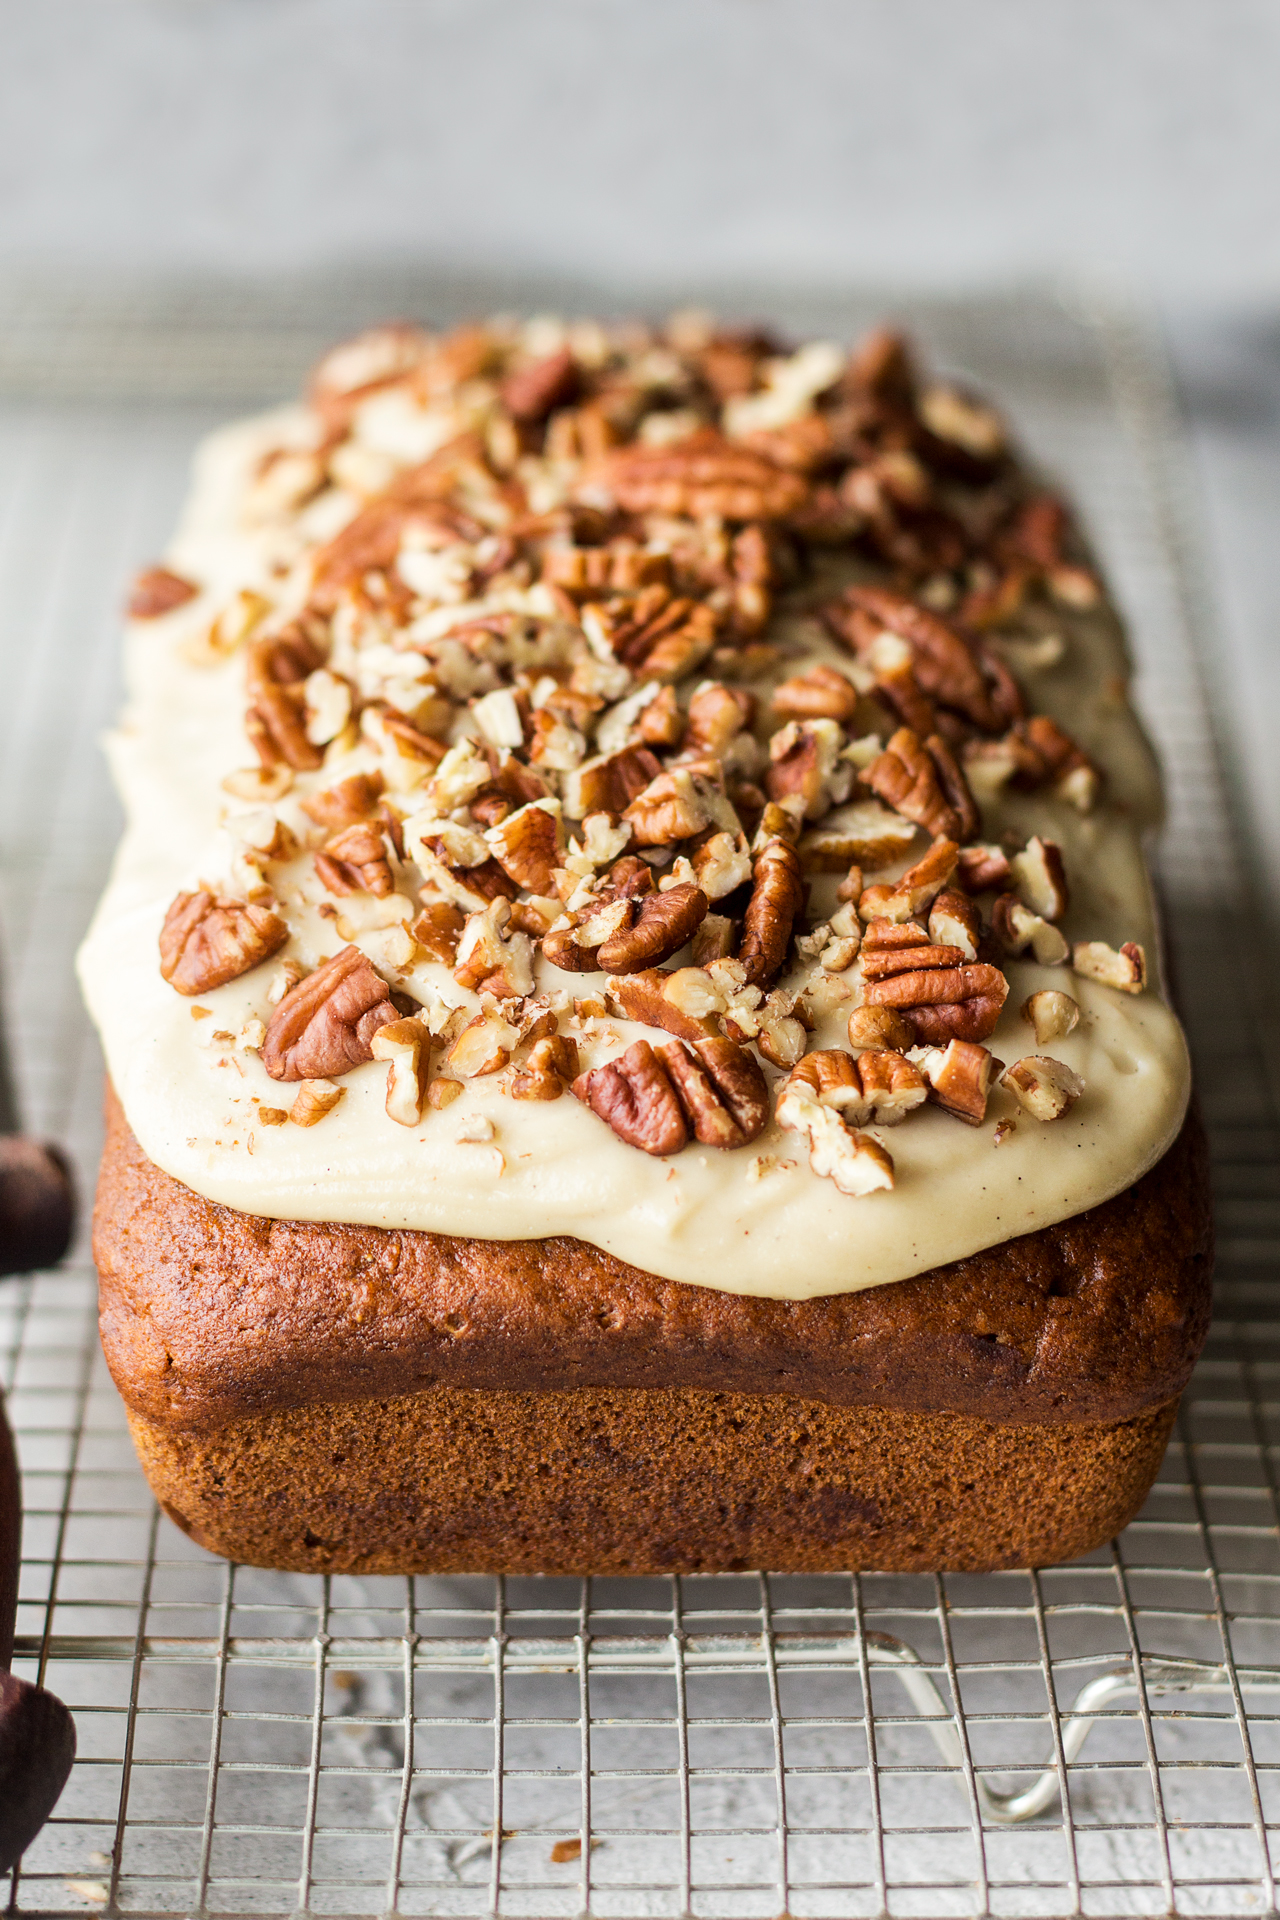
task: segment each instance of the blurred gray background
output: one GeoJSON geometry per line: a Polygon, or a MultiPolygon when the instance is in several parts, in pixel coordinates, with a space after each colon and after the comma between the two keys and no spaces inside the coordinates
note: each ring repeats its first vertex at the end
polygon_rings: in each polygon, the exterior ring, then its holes
{"type": "Polygon", "coordinates": [[[1273,0],[710,0],[43,0],[0,0],[0,310],[31,333],[159,286],[214,320],[229,287],[268,303],[286,281],[295,314],[334,277],[367,288],[373,306],[399,273],[441,287],[441,305],[598,300],[611,307],[712,296],[767,314],[817,305],[835,313],[843,290],[872,287],[958,292],[1043,281],[1123,287],[1158,304],[1176,362],[1200,473],[1214,592],[1234,670],[1232,713],[1262,868],[1280,898],[1280,648],[1280,476],[1280,9],[1273,0]]]}

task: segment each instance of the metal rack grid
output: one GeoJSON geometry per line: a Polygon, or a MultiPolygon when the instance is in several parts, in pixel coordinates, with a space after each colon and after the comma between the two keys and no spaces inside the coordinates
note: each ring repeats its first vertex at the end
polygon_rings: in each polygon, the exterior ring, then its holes
{"type": "MultiPolygon", "coordinates": [[[[1170,936],[1213,1145],[1221,1242],[1218,1319],[1151,1500],[1119,1540],[1072,1566],[989,1576],[708,1576],[673,1580],[302,1577],[223,1565],[192,1545],[152,1504],[93,1335],[93,1277],[83,1244],[66,1268],[0,1289],[0,1371],[21,1451],[27,1509],[18,1670],[55,1688],[76,1712],[81,1756],[57,1812],[10,1883],[9,1912],[526,1915],[996,1915],[1272,1912],[1280,1787],[1280,1333],[1273,1278],[1280,1237],[1272,1034],[1263,1024],[1260,939],[1209,717],[1212,676],[1176,420],[1151,338],[1125,315],[1030,299],[910,312],[939,359],[968,369],[1003,396],[1027,441],[1075,490],[1134,624],[1141,700],[1170,772],[1170,823],[1162,858],[1170,936]]],[[[117,820],[93,740],[116,704],[114,608],[126,572],[162,544],[194,436],[236,401],[273,397],[318,336],[360,318],[358,298],[344,289],[293,333],[231,307],[211,333],[204,308],[70,314],[48,332],[0,310],[0,801],[0,895],[9,1029],[27,1125],[71,1142],[87,1185],[95,1158],[100,1066],[71,982],[70,956],[109,857],[117,820]],[[163,375],[146,391],[147,348],[163,375]]],[[[438,312],[429,293],[365,291],[359,299],[438,312]]]]}

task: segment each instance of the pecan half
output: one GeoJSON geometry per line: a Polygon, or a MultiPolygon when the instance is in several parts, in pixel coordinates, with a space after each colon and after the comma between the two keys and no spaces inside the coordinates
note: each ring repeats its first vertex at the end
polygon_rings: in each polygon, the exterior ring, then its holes
{"type": "Polygon", "coordinates": [[[274,1080],[292,1081],[338,1076],[372,1058],[372,1036],[381,1028],[401,1018],[388,996],[388,989],[359,948],[349,945],[293,987],[280,1002],[269,1023],[262,1049],[263,1065],[274,1080]]]}
{"type": "Polygon", "coordinates": [[[944,1046],[951,1038],[979,1041],[986,1039],[994,1029],[1008,992],[1008,981],[997,967],[984,963],[928,968],[903,972],[867,985],[865,999],[868,1004],[892,1007],[902,1015],[921,1041],[944,1046]]]}
{"type": "Polygon", "coordinates": [[[806,894],[799,854],[782,839],[771,839],[763,847],[754,861],[752,894],[744,915],[743,938],[739,955],[748,985],[769,986],[784,965],[795,920],[803,908],[806,894]]]}
{"type": "Polygon", "coordinates": [[[962,818],[945,793],[934,758],[913,730],[901,727],[890,739],[885,750],[865,770],[861,779],[894,810],[923,827],[934,836],[958,841],[962,836],[962,818]]]}
{"type": "Polygon", "coordinates": [[[158,618],[195,597],[199,590],[195,584],[163,567],[156,566],[142,571],[135,577],[126,605],[127,617],[140,620],[158,618]]]}
{"type": "Polygon", "coordinates": [[[675,1039],[662,1043],[655,1051],[663,1063],[696,1139],[703,1145],[732,1150],[747,1144],[761,1133],[769,1116],[768,1092],[762,1072],[751,1054],[731,1039],[717,1037],[684,1043],[675,1039]]]}
{"type": "MultiPolygon", "coordinates": [[[[922,690],[940,704],[962,714],[984,732],[998,733],[1022,715],[1022,703],[1013,682],[941,616],[889,588],[866,585],[850,587],[841,602],[827,612],[828,624],[840,639],[849,638],[848,610],[859,610],[912,646],[914,676],[922,690]]],[[[869,637],[865,626],[853,625],[854,643],[865,648],[869,637]]]]}
{"type": "Polygon", "coordinates": [[[964,772],[947,741],[938,734],[932,734],[925,741],[926,750],[934,764],[943,794],[959,820],[958,838],[962,841],[971,840],[980,828],[981,817],[964,772]]]}
{"type": "Polygon", "coordinates": [[[324,847],[315,857],[315,870],[327,890],[340,896],[363,890],[381,898],[394,892],[394,881],[379,826],[365,820],[344,828],[327,840],[324,847]]]}
{"type": "Polygon", "coordinates": [[[961,965],[965,957],[959,947],[932,944],[917,928],[877,920],[872,922],[863,945],[862,960],[864,981],[874,983],[900,976],[916,969],[952,969],[961,965]],[[883,928],[889,928],[893,933],[911,937],[894,944],[875,937],[883,928]]]}
{"type": "Polygon", "coordinates": [[[621,925],[597,950],[596,961],[600,969],[612,974],[626,974],[649,968],[668,958],[688,941],[709,910],[710,901],[700,887],[687,883],[662,891],[651,891],[636,899],[630,924],[621,925]]]}
{"type": "Polygon", "coordinates": [[[621,1141],[657,1157],[678,1152],[687,1144],[688,1134],[683,1112],[667,1072],[647,1041],[634,1042],[618,1059],[578,1076],[572,1084],[572,1093],[608,1124],[621,1141]]]}
{"type": "Polygon", "coordinates": [[[180,893],[168,909],[159,939],[161,975],[180,993],[189,996],[213,990],[244,974],[274,954],[290,937],[286,922],[265,908],[215,896],[203,888],[194,893],[180,893]]]}
{"type": "Polygon", "coordinates": [[[583,476],[593,485],[602,485],[626,512],[677,515],[697,520],[711,515],[734,522],[782,519],[802,506],[809,490],[803,478],[778,466],[758,452],[724,438],[716,429],[706,428],[669,447],[635,444],[607,455],[583,476]]]}
{"type": "Polygon", "coordinates": [[[822,664],[783,682],[773,693],[772,705],[775,712],[788,719],[808,719],[826,717],[845,724],[852,719],[856,710],[858,698],[856,690],[846,676],[828,665],[822,664]]]}

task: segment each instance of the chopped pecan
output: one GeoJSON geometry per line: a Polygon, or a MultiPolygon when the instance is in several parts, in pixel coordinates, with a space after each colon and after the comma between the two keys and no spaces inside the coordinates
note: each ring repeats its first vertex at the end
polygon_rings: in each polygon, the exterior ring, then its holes
{"type": "Polygon", "coordinates": [[[1047,715],[1035,715],[1012,732],[1035,754],[1044,770],[1038,777],[1028,772],[1020,776],[1023,783],[1033,785],[1044,779],[1051,780],[1058,795],[1084,813],[1089,813],[1096,802],[1100,779],[1098,771],[1074,740],[1047,715]]]}
{"type": "Polygon", "coordinates": [[[865,1004],[854,1009],[849,1013],[847,1030],[850,1045],[857,1049],[888,1049],[898,1052],[904,1052],[915,1045],[915,1033],[902,1017],[891,1008],[865,1004]]]}
{"type": "Polygon", "coordinates": [[[190,996],[210,991],[244,974],[270,957],[287,941],[290,932],[284,921],[266,908],[216,896],[204,888],[192,893],[179,893],[167,911],[159,939],[161,975],[180,993],[190,996]]]}
{"type": "Polygon", "coordinates": [[[747,692],[727,687],[722,682],[712,681],[699,685],[691,698],[688,711],[686,749],[719,757],[734,737],[753,724],[755,713],[755,698],[747,692]]]}
{"type": "Polygon", "coordinates": [[[692,865],[699,885],[710,901],[722,900],[752,878],[752,862],[744,837],[724,831],[710,835],[692,854],[692,865]]]}
{"type": "Polygon", "coordinates": [[[128,598],[126,611],[130,618],[140,620],[157,618],[194,598],[200,590],[194,583],[162,567],[157,566],[143,570],[135,578],[128,598]]]}
{"type": "Polygon", "coordinates": [[[747,984],[764,987],[772,983],[785,962],[794,923],[804,904],[806,891],[798,852],[781,838],[768,841],[755,859],[753,870],[753,889],[744,917],[743,938],[739,956],[747,984]]]}
{"type": "Polygon", "coordinates": [[[1126,942],[1117,950],[1102,942],[1077,943],[1072,952],[1072,967],[1077,974],[1129,993],[1141,993],[1147,984],[1147,970],[1144,949],[1138,943],[1126,942]]]}
{"type": "MultiPolygon", "coordinates": [[[[296,1125],[307,1127],[315,1125],[330,1113],[343,1097],[345,1089],[334,1085],[327,1078],[308,1078],[303,1081],[288,1112],[288,1119],[296,1125]]],[[[274,1109],[260,1109],[260,1116],[264,1116],[274,1109]]]]}
{"type": "Polygon", "coordinates": [[[928,926],[930,939],[937,944],[958,948],[966,961],[976,960],[982,932],[981,919],[976,905],[967,895],[948,886],[936,895],[929,913],[928,926]]]}
{"type": "Polygon", "coordinates": [[[1069,895],[1061,849],[1056,843],[1033,835],[1022,852],[1014,856],[1010,863],[1014,888],[1023,904],[1046,921],[1057,922],[1067,910],[1069,895]]]}
{"type": "Polygon", "coordinates": [[[500,398],[513,417],[524,425],[542,422],[552,410],[572,398],[578,383],[578,370],[572,354],[566,346],[508,375],[499,386],[500,398]]]}
{"type": "Polygon", "coordinates": [[[1060,930],[1022,904],[1013,894],[999,895],[992,907],[991,933],[998,949],[1009,954],[1019,954],[1030,948],[1038,965],[1062,965],[1069,957],[1068,945],[1060,930]]]}
{"type": "Polygon", "coordinates": [[[559,801],[542,798],[517,810],[487,832],[486,837],[496,859],[507,875],[521,887],[541,895],[549,894],[553,883],[553,874],[562,856],[561,810],[559,801]]]}
{"type": "Polygon", "coordinates": [[[677,515],[697,520],[712,516],[731,521],[764,521],[784,518],[804,504],[808,489],[803,477],[779,467],[758,452],[728,440],[709,427],[669,446],[632,445],[607,455],[583,476],[593,486],[602,486],[626,512],[677,515]]]}
{"type": "Polygon", "coordinates": [[[708,911],[710,902],[700,888],[691,884],[681,884],[663,891],[649,892],[634,900],[630,923],[620,925],[598,948],[595,960],[601,969],[612,974],[625,974],[644,970],[666,959],[687,943],[708,911]]]}
{"type": "Polygon", "coordinates": [[[955,870],[960,849],[953,839],[938,838],[922,857],[903,873],[895,885],[894,892],[912,915],[920,913],[930,905],[946,886],[955,870]]]}
{"type": "Polygon", "coordinates": [[[985,1117],[992,1076],[1002,1065],[987,1049],[968,1041],[953,1038],[946,1046],[929,1049],[917,1060],[931,1088],[931,1097],[949,1113],[971,1125],[981,1125],[985,1117]]]}
{"type": "Polygon", "coordinates": [[[464,1028],[450,1048],[446,1060],[452,1071],[466,1078],[483,1077],[499,1071],[507,1065],[519,1040],[518,1029],[495,1010],[490,1009],[479,1014],[464,1028]]]}
{"type": "Polygon", "coordinates": [[[681,1039],[696,1040],[715,1037],[714,1015],[725,1009],[725,996],[701,966],[668,972],[655,968],[620,976],[610,988],[610,995],[626,1018],[670,1032],[681,1039]]]}
{"type": "Polygon", "coordinates": [[[981,1042],[993,1032],[1008,992],[1008,981],[997,967],[984,963],[922,968],[900,973],[868,984],[865,996],[867,1003],[894,1008],[907,1021],[920,1041],[943,1045],[952,1038],[981,1042]]]}
{"type": "Polygon", "coordinates": [[[429,1031],[420,1018],[410,1017],[391,1022],[377,1031],[371,1039],[372,1058],[389,1062],[385,1106],[388,1116],[400,1125],[415,1126],[420,1122],[427,1085],[430,1039],[429,1031]]]}
{"type": "Polygon", "coordinates": [[[463,912],[452,901],[428,900],[409,928],[413,936],[433,960],[452,967],[465,923],[463,912]]]}
{"type": "Polygon", "coordinates": [[[683,1112],[668,1074],[648,1043],[642,1040],[633,1044],[617,1059],[580,1076],[571,1084],[574,1095],[605,1121],[622,1141],[657,1157],[678,1152],[687,1144],[688,1134],[683,1112]]]}
{"type": "MultiPolygon", "coordinates": [[[[893,1159],[872,1136],[846,1128],[840,1109],[815,1090],[809,1063],[820,1056],[808,1055],[796,1065],[781,1090],[776,1109],[779,1126],[807,1137],[811,1168],[817,1176],[831,1178],[839,1191],[853,1197],[892,1188],[894,1181],[893,1159]]],[[[858,1083],[855,1098],[861,1099],[861,1085],[851,1058],[835,1054],[836,1059],[848,1060],[848,1069],[833,1070],[828,1086],[834,1093],[849,1085],[846,1074],[858,1083]]]]}
{"type": "Polygon", "coordinates": [[[623,818],[631,825],[636,846],[665,846],[702,832],[717,820],[711,793],[712,784],[686,767],[671,768],[651,781],[624,811],[623,818]]]}
{"type": "Polygon", "coordinates": [[[576,1042],[568,1036],[555,1034],[538,1039],[530,1050],[524,1069],[513,1077],[511,1088],[513,1098],[548,1102],[559,1097],[578,1074],[578,1058],[576,1042]]]}
{"type": "Polygon", "coordinates": [[[638,741],[652,747],[670,747],[680,744],[685,730],[685,718],[680,710],[673,685],[666,684],[642,707],[636,726],[638,741]]]}
{"type": "Polygon", "coordinates": [[[383,786],[382,776],[377,772],[351,775],[329,788],[303,798],[300,803],[304,812],[316,823],[334,830],[353,825],[370,817],[377,809],[383,786]]]}
{"type": "Polygon", "coordinates": [[[469,915],[455,956],[454,977],[459,983],[477,992],[487,992],[502,1000],[526,996],[533,991],[532,946],[529,935],[509,929],[511,910],[510,901],[501,895],[492,900],[484,909],[469,915]]]}
{"type": "Polygon", "coordinates": [[[1046,1122],[1059,1118],[1072,1107],[1084,1091],[1085,1082],[1068,1065],[1048,1056],[1027,1056],[1011,1065],[1001,1077],[1001,1084],[1009,1088],[1026,1111],[1039,1120],[1046,1122]]]}
{"type": "Polygon", "coordinates": [[[762,1071],[750,1053],[731,1039],[715,1037],[690,1041],[669,1040],[655,1049],[667,1072],[694,1135],[701,1144],[731,1150],[747,1144],[761,1133],[769,1117],[769,1099],[762,1071]]]}
{"type": "Polygon", "coordinates": [[[962,769],[947,741],[939,734],[932,734],[925,741],[926,750],[934,763],[943,794],[959,820],[958,838],[962,841],[971,840],[982,824],[979,811],[962,769]]]}
{"type": "Polygon", "coordinates": [[[857,692],[845,675],[825,664],[819,664],[805,673],[786,680],[775,691],[771,700],[774,711],[788,719],[809,719],[825,717],[845,724],[853,718],[858,702],[857,692]]]}
{"type": "Polygon", "coordinates": [[[805,832],[799,842],[800,857],[805,871],[846,872],[854,865],[874,871],[906,855],[915,839],[915,824],[873,800],[857,800],[836,809],[817,826],[805,832]]]}
{"type": "Polygon", "coordinates": [[[1032,1026],[1037,1042],[1042,1044],[1070,1033],[1078,1023],[1080,1016],[1079,1004],[1069,995],[1059,990],[1043,989],[1030,995],[1020,1009],[1022,1018],[1032,1026]]]}
{"type": "Polygon", "coordinates": [[[968,893],[976,893],[1005,888],[1010,878],[1010,866],[1007,856],[999,846],[985,842],[961,848],[958,860],[958,872],[961,884],[968,893]]]}
{"type": "Polygon", "coordinates": [[[803,800],[805,818],[815,821],[848,798],[855,776],[854,768],[842,758],[846,738],[838,722],[825,717],[810,721],[791,721],[770,740],[770,764],[765,778],[769,796],[779,804],[792,795],[803,800]]]}
{"type": "Polygon", "coordinates": [[[372,1037],[380,1028],[401,1018],[390,1000],[387,987],[358,947],[349,945],[294,986],[279,1003],[268,1026],[262,1051],[263,1063],[272,1079],[291,1081],[341,1075],[372,1058],[372,1037]]]}
{"type": "Polygon", "coordinates": [[[394,883],[379,824],[362,821],[344,828],[327,840],[323,849],[315,857],[316,872],[328,891],[341,895],[363,890],[377,896],[386,896],[394,891],[394,883]]]}
{"type": "MultiPolygon", "coordinates": [[[[693,961],[696,967],[701,968],[713,961],[724,958],[732,953],[736,940],[736,930],[733,920],[723,915],[709,913],[694,934],[692,946],[693,961]]],[[[706,885],[701,882],[704,891],[708,890],[706,885]]]]}
{"type": "Polygon", "coordinates": [[[565,773],[562,788],[565,814],[574,819],[581,819],[594,812],[621,814],[662,772],[661,763],[647,746],[633,745],[583,762],[577,769],[565,773]]]}
{"type": "Polygon", "coordinates": [[[873,1049],[862,1050],[855,1063],[860,1085],[860,1097],[843,1109],[848,1123],[855,1126],[870,1124],[891,1126],[899,1124],[926,1099],[928,1090],[925,1080],[917,1068],[896,1049],[873,1049]]]}

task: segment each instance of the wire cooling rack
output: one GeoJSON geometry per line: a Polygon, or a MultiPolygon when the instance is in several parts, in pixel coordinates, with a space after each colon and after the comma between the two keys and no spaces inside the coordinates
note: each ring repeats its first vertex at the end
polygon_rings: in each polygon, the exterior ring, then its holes
{"type": "MultiPolygon", "coordinates": [[[[508,1915],[1249,1914],[1274,1911],[1273,1834],[1280,1819],[1280,1568],[1277,1118],[1259,928],[1211,720],[1215,669],[1175,411],[1151,336],[1125,314],[1032,298],[907,312],[942,363],[967,369],[1002,395],[1026,441],[1075,491],[1134,624],[1141,701],[1170,771],[1170,823],[1162,855],[1169,935],[1214,1150],[1221,1244],[1218,1318],[1152,1498],[1120,1539],[1072,1566],[980,1577],[739,1575],[668,1580],[299,1577],[228,1566],[201,1552],[155,1510],[95,1342],[93,1276],[83,1241],[66,1268],[0,1288],[0,1367],[22,1456],[27,1510],[17,1669],[58,1691],[76,1713],[80,1757],[58,1810],[10,1882],[9,1912],[508,1915]]],[[[439,314],[439,289],[339,289],[274,310],[266,298],[0,308],[0,889],[8,1027],[27,1126],[71,1143],[87,1194],[97,1149],[100,1064],[71,982],[71,955],[104,872],[118,822],[94,740],[117,702],[115,609],[126,573],[163,543],[195,436],[229,409],[286,392],[316,344],[381,306],[439,314]]],[[[857,313],[795,315],[849,331],[857,313]]]]}

